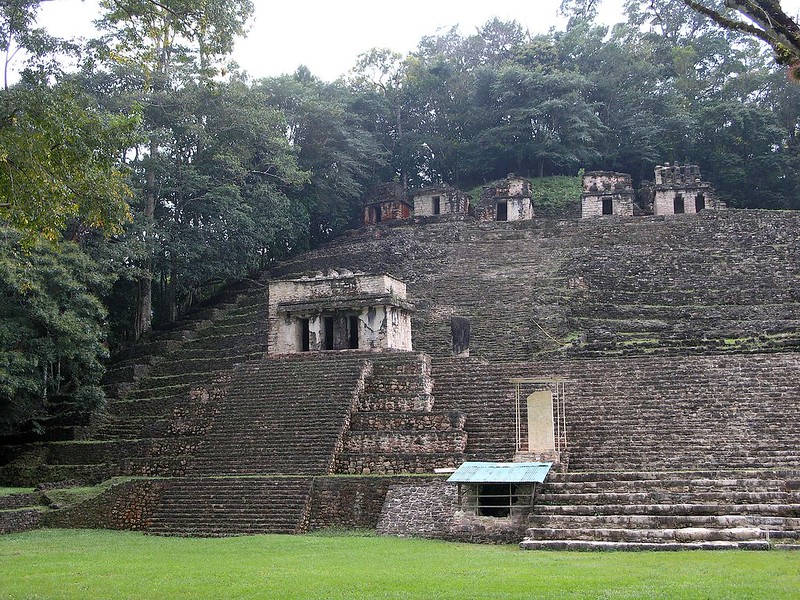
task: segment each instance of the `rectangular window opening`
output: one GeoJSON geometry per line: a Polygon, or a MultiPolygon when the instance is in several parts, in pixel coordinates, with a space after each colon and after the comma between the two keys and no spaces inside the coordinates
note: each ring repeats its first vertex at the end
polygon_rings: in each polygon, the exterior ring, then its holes
{"type": "Polygon", "coordinates": [[[507,202],[503,201],[497,203],[497,214],[496,221],[508,221],[508,206],[507,202]]]}
{"type": "Polygon", "coordinates": [[[516,484],[499,483],[497,484],[480,484],[478,487],[478,514],[482,516],[499,517],[508,517],[511,512],[511,508],[516,501],[516,484]]]}
{"type": "Polygon", "coordinates": [[[695,198],[695,212],[699,213],[700,212],[705,209],[706,205],[705,204],[705,198],[703,194],[698,194],[695,198]]]}
{"type": "Polygon", "coordinates": [[[306,352],[310,351],[310,320],[306,318],[299,319],[300,325],[300,348],[302,352],[306,352]]]}
{"type": "Polygon", "coordinates": [[[351,315],[348,320],[349,336],[349,349],[359,349],[359,320],[357,316],[351,315]]]}
{"type": "Polygon", "coordinates": [[[334,318],[331,316],[325,316],[322,318],[323,324],[323,341],[322,350],[334,350],[334,318]]]}

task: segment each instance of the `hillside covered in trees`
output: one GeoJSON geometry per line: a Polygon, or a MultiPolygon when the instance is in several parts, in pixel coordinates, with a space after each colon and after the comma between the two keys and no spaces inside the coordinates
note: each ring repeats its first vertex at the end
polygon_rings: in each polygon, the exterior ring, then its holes
{"type": "MultiPolygon", "coordinates": [[[[12,428],[60,400],[89,406],[102,404],[102,360],[110,353],[169,323],[222,288],[294,252],[312,248],[353,226],[366,189],[392,179],[410,188],[445,182],[468,190],[513,172],[532,178],[576,175],[580,169],[631,172],[637,185],[652,177],[654,165],[667,161],[698,164],[723,200],[734,208],[800,209],[800,94],[771,48],[744,32],[722,28],[680,0],[627,0],[626,21],[608,29],[594,23],[594,2],[563,1],[562,9],[570,18],[566,29],[532,36],[517,23],[492,20],[473,33],[454,29],[422,40],[405,56],[380,47],[364,53],[350,72],[333,82],[321,81],[304,66],[282,77],[254,80],[226,63],[235,38],[243,34],[253,8],[249,0],[195,2],[136,0],[102,1],[101,37],[83,44],[54,38],[33,26],[41,0],[15,0],[0,5],[0,39],[7,62],[19,51],[29,57],[20,81],[0,91],[0,282],[4,297],[0,310],[0,429],[12,428]],[[66,71],[57,56],[69,55],[78,68],[66,71]]],[[[724,2],[704,2],[720,11],[724,2]]]]}

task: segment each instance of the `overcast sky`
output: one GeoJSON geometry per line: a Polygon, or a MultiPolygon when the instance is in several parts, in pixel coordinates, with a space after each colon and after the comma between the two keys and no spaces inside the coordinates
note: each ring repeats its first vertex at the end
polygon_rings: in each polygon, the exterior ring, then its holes
{"type": "MultiPolygon", "coordinates": [[[[333,80],[350,70],[358,55],[374,47],[386,47],[401,53],[414,49],[421,37],[458,25],[462,34],[469,34],[495,16],[503,20],[517,20],[532,33],[544,33],[551,27],[562,28],[565,21],[556,13],[561,0],[393,0],[340,0],[336,2],[321,0],[254,0],[255,12],[248,37],[237,43],[233,58],[255,78],[291,73],[302,63],[315,75],[325,80],[333,80]]],[[[43,3],[40,24],[59,37],[90,36],[92,32],[91,22],[97,15],[96,0],[53,0],[43,3]]],[[[600,21],[609,25],[622,20],[622,0],[601,0],[600,21]]],[[[782,6],[791,14],[797,14],[800,9],[800,0],[782,0],[782,6]]]]}

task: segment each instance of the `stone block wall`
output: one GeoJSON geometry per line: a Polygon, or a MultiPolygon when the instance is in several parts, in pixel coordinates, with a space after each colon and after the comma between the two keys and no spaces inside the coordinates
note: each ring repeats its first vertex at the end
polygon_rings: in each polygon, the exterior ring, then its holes
{"type": "Polygon", "coordinates": [[[0,510],[0,534],[16,533],[38,528],[42,522],[43,509],[31,508],[21,508],[23,509],[4,510],[0,510]]]}
{"type": "Polygon", "coordinates": [[[177,481],[152,479],[154,480],[133,480],[114,485],[96,497],[73,506],[47,513],[42,521],[43,526],[63,528],[96,528],[130,530],[147,530],[151,519],[164,493],[170,486],[175,485],[177,481]]]}
{"type": "Polygon", "coordinates": [[[386,495],[391,486],[404,482],[419,481],[417,477],[350,477],[315,477],[312,489],[311,508],[309,519],[309,530],[329,528],[337,528],[376,529],[386,495]]]}

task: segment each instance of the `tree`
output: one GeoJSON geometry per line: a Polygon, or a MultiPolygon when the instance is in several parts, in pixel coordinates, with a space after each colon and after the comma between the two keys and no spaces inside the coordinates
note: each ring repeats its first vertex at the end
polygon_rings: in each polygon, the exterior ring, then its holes
{"type": "MultiPolygon", "coordinates": [[[[202,0],[198,1],[176,0],[102,0],[100,4],[105,11],[98,24],[105,33],[105,55],[111,63],[132,69],[141,75],[137,100],[145,105],[145,125],[149,139],[146,152],[148,160],[143,164],[145,171],[144,201],[142,209],[144,228],[142,233],[147,244],[155,251],[156,242],[154,228],[158,191],[155,168],[160,150],[159,123],[162,108],[168,102],[167,93],[187,80],[208,81],[216,71],[217,61],[231,50],[236,36],[243,34],[253,7],[251,0],[202,0]]],[[[138,293],[138,305],[134,327],[135,338],[151,328],[152,320],[153,262],[150,255],[143,266],[138,293]]]]}
{"type": "Polygon", "coordinates": [[[778,63],[791,65],[793,75],[795,79],[800,79],[800,26],[784,12],[778,0],[724,0],[725,7],[739,13],[747,21],[729,16],[722,11],[697,0],[681,0],[688,6],[711,19],[723,28],[744,33],[755,37],[769,44],[773,49],[778,63]]]}
{"type": "Polygon", "coordinates": [[[10,427],[32,418],[43,416],[51,403],[57,400],[77,404],[80,410],[91,410],[103,402],[103,392],[99,385],[104,370],[100,361],[108,356],[105,341],[106,310],[98,297],[108,290],[111,277],[101,266],[93,262],[73,242],[51,242],[42,238],[24,246],[22,235],[13,229],[3,228],[0,232],[0,382],[0,429],[10,427]]]}
{"type": "Polygon", "coordinates": [[[33,26],[41,0],[11,0],[0,5],[0,46],[5,54],[5,83],[0,95],[0,219],[26,233],[31,240],[41,234],[55,240],[72,224],[100,229],[107,233],[117,232],[129,217],[126,201],[132,195],[126,180],[127,172],[121,164],[122,153],[134,144],[138,117],[136,110],[109,112],[103,110],[76,86],[67,82],[56,62],[55,53],[75,50],[73,45],[53,38],[33,26]],[[21,49],[27,56],[21,82],[12,87],[8,86],[7,71],[10,60],[21,49]]]}

